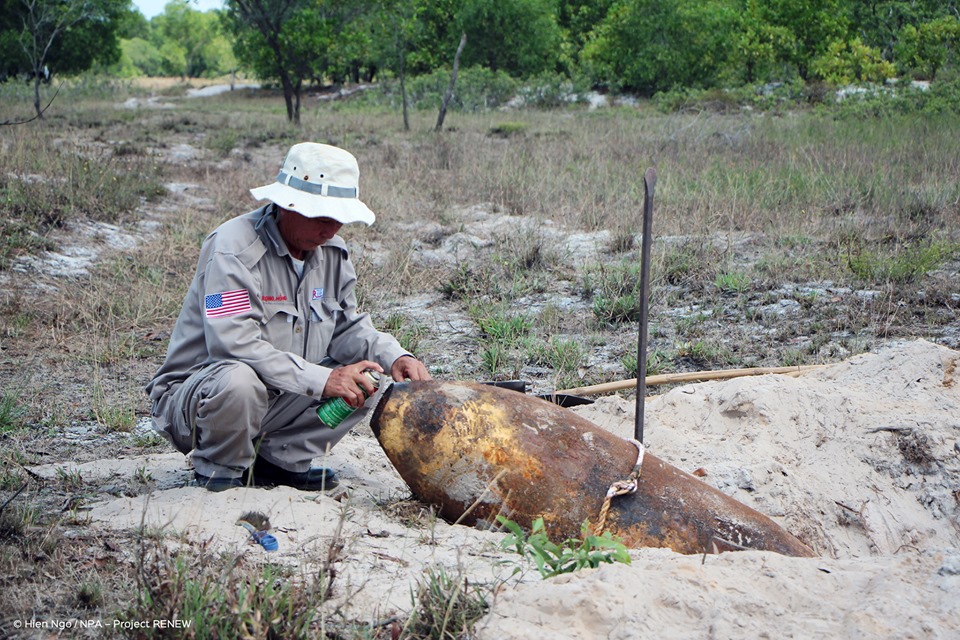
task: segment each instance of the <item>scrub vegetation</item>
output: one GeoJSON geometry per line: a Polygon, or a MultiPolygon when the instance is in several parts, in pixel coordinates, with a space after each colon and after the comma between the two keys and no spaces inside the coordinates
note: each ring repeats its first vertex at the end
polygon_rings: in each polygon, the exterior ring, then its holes
{"type": "MultiPolygon", "coordinates": [[[[270,181],[286,148],[303,139],[339,144],[359,157],[363,199],[379,216],[371,229],[343,229],[359,270],[361,306],[424,360],[437,378],[478,380],[524,378],[541,392],[635,376],[642,173],[649,166],[658,170],[654,226],[648,373],[832,362],[900,338],[921,338],[960,348],[960,121],[954,116],[863,106],[792,101],[769,110],[713,108],[702,96],[667,111],[654,102],[592,110],[580,104],[557,109],[453,111],[443,132],[433,133],[434,109],[411,112],[411,131],[404,131],[397,113],[367,96],[337,101],[306,100],[299,129],[292,126],[272,90],[238,91],[204,99],[184,98],[184,87],[153,94],[134,85],[78,83],[64,88],[41,122],[0,129],[0,316],[0,577],[3,616],[67,618],[203,618],[211,637],[299,637],[304,630],[337,638],[462,637],[486,607],[492,588],[438,570],[413,589],[411,614],[402,620],[332,621],[315,616],[332,574],[298,575],[282,567],[252,566],[199,549],[158,543],[164,531],[108,539],[85,524],[84,506],[96,493],[147,494],[155,480],[143,471],[100,484],[73,474],[46,481],[30,470],[34,464],[168,450],[163,442],[133,429],[149,410],[142,388],[160,363],[204,236],[220,222],[253,208],[248,189],[270,181]]],[[[503,532],[527,555],[537,532],[503,532]]],[[[18,88],[2,85],[0,109],[6,111],[18,88]]],[[[591,564],[590,548],[571,552],[591,564]]]]}

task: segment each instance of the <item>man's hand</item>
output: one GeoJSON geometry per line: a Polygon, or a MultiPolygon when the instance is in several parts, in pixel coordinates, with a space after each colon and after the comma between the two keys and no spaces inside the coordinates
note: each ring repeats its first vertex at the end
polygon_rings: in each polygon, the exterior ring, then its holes
{"type": "Polygon", "coordinates": [[[364,388],[369,396],[373,396],[376,390],[372,382],[363,372],[371,369],[382,374],[383,370],[380,365],[372,361],[366,360],[333,369],[328,379],[322,395],[326,397],[342,397],[351,407],[358,408],[362,406],[366,399],[363,392],[364,388]]]}
{"type": "Polygon", "coordinates": [[[391,377],[396,381],[402,381],[406,379],[413,381],[427,381],[432,379],[425,366],[413,356],[405,355],[397,359],[393,364],[391,368],[391,377]]]}

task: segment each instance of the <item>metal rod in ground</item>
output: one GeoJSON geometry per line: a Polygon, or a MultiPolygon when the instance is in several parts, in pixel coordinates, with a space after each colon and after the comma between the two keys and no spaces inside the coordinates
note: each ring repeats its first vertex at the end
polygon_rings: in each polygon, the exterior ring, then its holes
{"type": "Polygon", "coordinates": [[[649,280],[654,191],[656,180],[656,171],[652,168],[648,168],[644,175],[644,185],[645,189],[641,253],[641,302],[638,337],[637,378],[634,437],[638,442],[643,443],[644,415],[646,388],[646,373],[648,322],[649,298],[649,280]]]}

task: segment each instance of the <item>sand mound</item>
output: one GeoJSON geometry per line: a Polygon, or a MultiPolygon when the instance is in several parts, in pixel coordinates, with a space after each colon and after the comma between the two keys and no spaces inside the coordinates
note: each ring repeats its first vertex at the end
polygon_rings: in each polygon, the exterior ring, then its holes
{"type": "MultiPolygon", "coordinates": [[[[533,570],[510,576],[518,557],[498,549],[503,533],[483,532],[397,511],[394,506],[408,491],[366,427],[346,438],[324,463],[339,469],[347,490],[333,497],[288,490],[235,490],[216,495],[183,484],[191,477],[182,456],[153,456],[146,464],[155,477],[166,478],[150,496],[104,499],[91,513],[97,527],[132,530],[142,522],[239,553],[266,558],[267,551],[251,544],[235,522],[241,511],[256,508],[269,513],[281,548],[269,558],[306,566],[317,561],[338,530],[346,542],[333,605],[363,621],[409,612],[411,587],[429,566],[464,573],[473,582],[505,580],[477,631],[480,638],[672,638],[813,637],[960,638],[960,529],[958,503],[960,495],[960,353],[922,341],[902,343],[797,377],[771,375],[681,386],[647,403],[645,440],[651,452],[713,485],[773,518],[818,551],[819,559],[788,558],[767,552],[728,553],[717,556],[684,556],[662,549],[634,550],[631,565],[611,565],[543,581],[533,570]]],[[[632,401],[604,398],[577,412],[625,438],[633,435],[632,401]]]]}
{"type": "MultiPolygon", "coordinates": [[[[882,638],[951,638],[960,636],[960,528],[957,521],[960,490],[960,388],[956,380],[960,353],[922,341],[905,343],[798,377],[766,376],[683,386],[649,402],[643,438],[652,452],[686,470],[707,472],[703,479],[778,521],[822,554],[819,559],[792,559],[761,551],[701,557],[682,556],[663,550],[634,551],[632,566],[615,565],[505,590],[482,625],[481,638],[630,638],[859,637],[882,638]]],[[[624,437],[633,437],[633,403],[610,397],[577,412],[624,437]]]]}

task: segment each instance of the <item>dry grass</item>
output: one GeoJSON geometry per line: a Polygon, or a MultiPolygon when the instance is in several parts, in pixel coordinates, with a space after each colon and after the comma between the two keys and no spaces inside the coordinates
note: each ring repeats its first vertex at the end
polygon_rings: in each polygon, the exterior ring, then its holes
{"type": "MultiPolygon", "coordinates": [[[[307,139],[342,145],[359,157],[363,198],[379,215],[374,228],[344,230],[356,250],[362,304],[445,377],[466,379],[521,375],[547,387],[631,377],[635,367],[635,285],[644,169],[658,168],[649,372],[747,365],[797,364],[844,358],[891,338],[919,336],[957,346],[960,306],[960,158],[955,149],[960,123],[947,118],[841,121],[822,115],[662,115],[644,107],[601,111],[497,112],[448,116],[446,132],[433,134],[434,113],[414,113],[411,133],[402,132],[400,115],[361,105],[306,101],[300,130],[287,125],[281,100],[271,92],[242,92],[201,100],[182,98],[175,83],[110,94],[60,97],[44,122],[0,130],[0,197],[4,207],[3,276],[0,382],[0,500],[29,484],[2,514],[3,611],[36,611],[54,617],[118,611],[129,605],[134,566],[104,540],[91,540],[61,507],[74,495],[97,489],[73,482],[40,485],[23,469],[38,462],[108,456],[121,449],[157,447],[122,434],[149,410],[142,389],[161,360],[204,235],[221,221],[252,208],[248,189],[270,181],[289,144],[307,139]],[[110,220],[139,237],[135,248],[115,250],[103,246],[87,277],[54,276],[42,270],[10,271],[25,255],[71,244],[82,220],[110,220]],[[420,257],[470,227],[475,210],[510,224],[488,246],[452,263],[425,263],[420,257]],[[587,258],[574,258],[555,244],[550,228],[568,233],[610,231],[605,245],[587,258]],[[62,429],[73,424],[90,425],[103,441],[93,450],[65,443],[62,429]],[[148,88],[173,108],[118,108],[128,96],[143,98],[148,88]],[[137,192],[144,185],[187,183],[186,198],[137,192]],[[429,322],[406,302],[417,295],[430,298],[442,320],[429,322]],[[60,545],[66,525],[76,537],[60,545]],[[49,217],[49,202],[59,203],[56,218],[49,217]],[[108,549],[84,558],[87,548],[108,549]]],[[[0,106],[18,107],[17,97],[0,94],[0,106]]]]}

